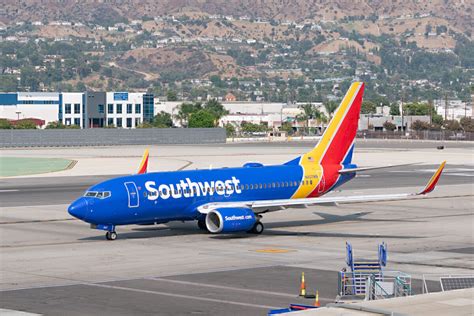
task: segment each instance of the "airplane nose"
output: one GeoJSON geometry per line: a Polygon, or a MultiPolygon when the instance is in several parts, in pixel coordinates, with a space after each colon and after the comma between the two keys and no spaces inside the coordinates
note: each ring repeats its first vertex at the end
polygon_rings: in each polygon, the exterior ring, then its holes
{"type": "Polygon", "coordinates": [[[88,207],[87,202],[85,198],[81,197],[69,205],[68,209],[68,213],[74,217],[78,218],[79,219],[84,220],[87,213],[87,209],[88,207]]]}

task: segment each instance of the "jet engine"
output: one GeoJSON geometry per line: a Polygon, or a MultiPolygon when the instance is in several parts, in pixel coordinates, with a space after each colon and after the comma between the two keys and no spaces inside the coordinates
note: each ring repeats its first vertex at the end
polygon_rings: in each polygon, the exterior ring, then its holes
{"type": "Polygon", "coordinates": [[[252,230],[256,223],[257,219],[255,215],[251,209],[245,208],[218,208],[210,211],[206,216],[205,222],[207,227],[208,231],[215,234],[220,233],[245,232],[252,230]]]}

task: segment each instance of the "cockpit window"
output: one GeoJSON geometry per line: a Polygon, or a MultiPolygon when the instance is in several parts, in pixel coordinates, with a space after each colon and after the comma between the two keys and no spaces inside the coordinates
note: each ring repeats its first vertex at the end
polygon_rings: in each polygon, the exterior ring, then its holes
{"type": "Polygon", "coordinates": [[[86,197],[90,197],[94,198],[103,199],[107,198],[111,196],[111,192],[109,191],[87,191],[84,196],[86,197]]]}

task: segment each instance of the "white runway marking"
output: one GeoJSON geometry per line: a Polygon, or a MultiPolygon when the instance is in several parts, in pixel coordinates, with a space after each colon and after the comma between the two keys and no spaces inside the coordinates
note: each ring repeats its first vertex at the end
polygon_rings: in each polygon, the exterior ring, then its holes
{"type": "Polygon", "coordinates": [[[457,176],[470,177],[474,177],[474,173],[470,174],[464,173],[449,173],[447,174],[457,176]]]}
{"type": "Polygon", "coordinates": [[[217,285],[204,283],[184,281],[178,280],[159,278],[146,278],[146,280],[150,280],[161,281],[179,284],[188,285],[193,285],[201,287],[206,287],[220,289],[228,290],[245,292],[263,295],[269,295],[285,297],[295,298],[294,294],[275,292],[257,290],[240,288],[227,286],[217,285]]]}
{"type": "Polygon", "coordinates": [[[0,315],[5,316],[30,316],[41,315],[43,314],[39,314],[26,312],[16,310],[4,309],[0,309],[0,315]]]}
{"type": "Polygon", "coordinates": [[[6,189],[4,190],[0,190],[0,193],[9,192],[16,192],[21,190],[15,189],[6,189]]]}
{"type": "Polygon", "coordinates": [[[202,301],[218,303],[234,305],[241,306],[251,307],[263,309],[277,309],[278,307],[239,302],[209,298],[188,295],[157,291],[148,290],[132,288],[119,286],[108,285],[102,284],[86,283],[82,285],[91,286],[120,290],[157,295],[172,297],[202,301]]]}

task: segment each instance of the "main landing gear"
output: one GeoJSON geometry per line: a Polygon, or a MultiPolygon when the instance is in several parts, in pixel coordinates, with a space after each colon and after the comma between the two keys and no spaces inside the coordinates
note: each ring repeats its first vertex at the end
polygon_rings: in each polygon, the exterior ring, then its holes
{"type": "Polygon", "coordinates": [[[199,219],[197,223],[197,224],[199,228],[199,229],[203,230],[207,230],[207,225],[206,227],[205,219],[199,219]]]}
{"type": "Polygon", "coordinates": [[[111,240],[112,241],[117,239],[117,233],[114,231],[107,231],[105,237],[106,235],[106,238],[107,240],[111,240]]]}
{"type": "Polygon", "coordinates": [[[263,233],[264,229],[264,225],[259,221],[257,221],[254,226],[253,226],[251,230],[248,231],[248,233],[256,234],[260,234],[263,233]]]}

